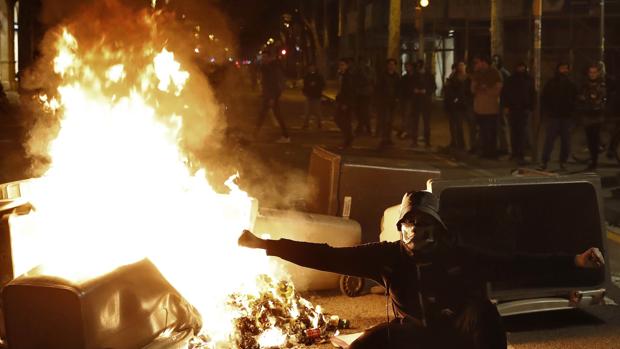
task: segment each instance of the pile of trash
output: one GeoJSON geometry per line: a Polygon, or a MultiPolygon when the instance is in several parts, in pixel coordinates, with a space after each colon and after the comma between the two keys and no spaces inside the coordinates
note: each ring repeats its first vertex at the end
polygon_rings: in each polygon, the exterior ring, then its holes
{"type": "Polygon", "coordinates": [[[340,329],[349,328],[349,322],[334,315],[323,314],[320,305],[315,307],[312,303],[298,295],[292,283],[285,281],[275,281],[267,275],[261,275],[257,281],[259,295],[237,294],[231,294],[229,304],[240,316],[235,319],[236,334],[231,340],[237,348],[246,349],[254,349],[276,347],[285,347],[289,348],[325,342],[332,336],[337,334],[340,329]]]}

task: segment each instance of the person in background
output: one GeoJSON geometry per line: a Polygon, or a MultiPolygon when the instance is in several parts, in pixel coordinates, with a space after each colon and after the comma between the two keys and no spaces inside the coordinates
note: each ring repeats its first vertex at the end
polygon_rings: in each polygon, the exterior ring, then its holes
{"type": "Polygon", "coordinates": [[[321,103],[321,99],[325,85],[324,78],[318,73],[316,65],[310,64],[308,67],[308,72],[303,80],[303,87],[302,91],[306,99],[305,121],[302,128],[305,130],[309,128],[310,115],[313,114],[316,118],[316,124],[318,129],[322,128],[321,121],[322,116],[321,103]]]}
{"type": "Polygon", "coordinates": [[[471,101],[471,82],[466,70],[466,65],[463,61],[453,64],[453,70],[446,82],[444,89],[444,105],[449,117],[450,127],[450,133],[451,139],[449,147],[461,150],[465,149],[464,133],[463,128],[463,122],[467,119],[471,101]]]}
{"type": "Polygon", "coordinates": [[[340,89],[336,97],[336,108],[335,121],[341,131],[343,138],[343,143],[339,148],[343,150],[348,148],[352,145],[353,139],[351,120],[352,110],[355,104],[355,88],[353,75],[350,71],[350,60],[343,58],[341,58],[338,63],[338,71],[340,78],[340,89]]]}
{"type": "Polygon", "coordinates": [[[502,91],[501,99],[503,102],[504,113],[508,118],[511,132],[512,158],[520,166],[525,165],[525,159],[524,157],[527,134],[527,122],[533,110],[536,103],[536,92],[533,78],[528,73],[526,64],[521,62],[516,65],[514,73],[506,79],[502,91]]]}
{"type": "Polygon", "coordinates": [[[395,315],[394,319],[367,329],[351,344],[350,349],[398,349],[421,348],[448,349],[507,349],[506,335],[499,312],[487,296],[487,281],[506,281],[510,278],[529,277],[536,275],[553,278],[560,274],[572,274],[588,276],[581,268],[590,268],[594,274],[605,265],[604,257],[596,246],[576,255],[568,254],[538,255],[514,254],[507,255],[461,244],[457,235],[446,226],[438,212],[439,201],[432,193],[425,191],[405,193],[400,208],[400,213],[396,225],[401,240],[392,242],[377,242],[351,247],[337,248],[324,244],[295,241],[285,239],[273,240],[259,238],[246,229],[238,239],[239,246],[265,250],[267,255],[278,257],[301,266],[334,273],[372,279],[385,287],[395,315]]]}
{"type": "Polygon", "coordinates": [[[481,148],[483,157],[491,159],[496,159],[497,155],[497,131],[500,108],[499,99],[503,84],[499,71],[490,65],[491,63],[489,58],[485,56],[480,56],[476,61],[475,71],[472,77],[471,89],[473,94],[473,110],[479,127],[481,148]]]}
{"type": "Polygon", "coordinates": [[[357,136],[364,135],[371,135],[372,131],[370,123],[370,111],[372,95],[375,81],[373,72],[370,66],[370,62],[363,58],[359,58],[358,66],[354,73],[354,77],[356,90],[355,103],[355,112],[357,119],[357,123],[355,133],[357,136]]]}
{"type": "Polygon", "coordinates": [[[410,136],[410,133],[413,125],[412,116],[413,103],[412,99],[413,95],[413,89],[415,70],[415,65],[411,62],[407,62],[405,65],[405,74],[402,76],[401,81],[401,129],[398,135],[398,138],[405,139],[410,136]]]}
{"type": "Polygon", "coordinates": [[[431,73],[427,71],[423,60],[419,60],[416,65],[416,74],[414,75],[412,109],[413,114],[412,137],[412,147],[417,147],[419,121],[421,116],[424,124],[423,130],[425,147],[430,148],[431,146],[431,134],[430,115],[432,104],[432,97],[436,90],[436,85],[434,77],[431,73]]]}
{"type": "Polygon", "coordinates": [[[560,156],[559,160],[561,169],[565,170],[566,163],[570,154],[571,140],[570,136],[572,127],[574,123],[575,111],[575,105],[578,91],[576,86],[569,77],[570,67],[568,63],[561,62],[557,64],[555,76],[546,83],[541,94],[541,102],[542,112],[546,119],[546,132],[542,157],[542,161],[541,170],[547,170],[555,140],[559,135],[561,140],[560,151],[560,156]]]}
{"type": "Polygon", "coordinates": [[[264,51],[262,55],[261,73],[262,95],[262,106],[259,115],[254,133],[256,139],[270,108],[271,109],[281,129],[282,135],[277,141],[279,143],[290,143],[290,139],[286,125],[281,113],[279,100],[284,87],[284,74],[280,65],[276,57],[272,55],[269,51],[264,51]]]}
{"type": "Polygon", "coordinates": [[[384,147],[393,145],[392,136],[392,127],[394,115],[400,95],[400,75],[397,70],[397,61],[394,59],[388,59],[386,62],[386,68],[384,73],[380,75],[378,79],[376,92],[377,96],[377,104],[381,134],[382,139],[381,139],[379,147],[384,147]]]}
{"type": "MultiPolygon", "coordinates": [[[[500,113],[498,117],[498,155],[508,155],[508,134],[510,133],[509,128],[509,123],[507,120],[507,116],[504,111],[503,102],[500,97],[500,113]]],[[[510,76],[510,72],[505,68],[503,64],[503,60],[501,56],[496,54],[492,58],[492,64],[494,68],[498,70],[501,76],[503,84],[510,76]]]]}
{"type": "Polygon", "coordinates": [[[585,171],[591,171],[596,170],[598,163],[598,159],[600,148],[600,133],[604,118],[604,114],[607,94],[605,81],[601,75],[601,69],[598,64],[593,64],[588,68],[586,81],[582,86],[578,95],[578,101],[582,115],[590,154],[590,162],[585,171]]]}

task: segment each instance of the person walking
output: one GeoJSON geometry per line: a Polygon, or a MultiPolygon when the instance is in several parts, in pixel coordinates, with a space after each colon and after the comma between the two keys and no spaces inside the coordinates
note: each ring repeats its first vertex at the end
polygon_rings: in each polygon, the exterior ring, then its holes
{"type": "Polygon", "coordinates": [[[497,158],[497,137],[498,119],[500,111],[499,98],[503,84],[499,71],[490,65],[490,59],[485,56],[481,56],[475,61],[477,62],[472,79],[471,89],[473,94],[473,110],[478,123],[483,157],[493,159],[497,158]]]}
{"type": "Polygon", "coordinates": [[[322,128],[321,121],[322,115],[321,104],[321,100],[325,84],[324,78],[318,73],[316,65],[310,64],[308,67],[308,71],[303,80],[303,87],[302,91],[306,99],[305,120],[302,128],[305,130],[309,128],[310,115],[313,114],[316,119],[316,124],[318,129],[322,128]]]}
{"type": "Polygon", "coordinates": [[[570,154],[571,144],[571,131],[574,121],[575,105],[578,92],[576,86],[569,77],[570,67],[568,63],[562,62],[557,64],[555,76],[546,83],[541,94],[541,105],[543,114],[546,118],[546,132],[543,150],[541,170],[547,170],[555,140],[559,136],[560,138],[560,155],[559,160],[561,169],[565,170],[566,163],[570,154]]]}
{"type": "Polygon", "coordinates": [[[276,141],[279,143],[290,143],[290,139],[286,125],[282,116],[279,101],[284,85],[284,74],[278,60],[268,51],[264,51],[262,55],[261,74],[262,96],[262,106],[259,115],[254,133],[256,139],[264,122],[270,108],[271,109],[281,129],[282,134],[281,138],[276,141]]]}
{"type": "Polygon", "coordinates": [[[392,127],[394,115],[400,95],[400,75],[397,70],[397,61],[394,59],[388,59],[386,63],[386,69],[384,73],[380,75],[377,84],[377,103],[381,136],[380,147],[390,146],[393,145],[392,136],[392,127]]]}
{"type": "Polygon", "coordinates": [[[449,147],[461,150],[465,150],[465,145],[463,127],[463,121],[467,119],[471,101],[471,81],[466,71],[466,64],[462,61],[453,65],[453,71],[447,80],[444,89],[444,105],[449,117],[450,127],[450,142],[449,147]]]}
{"type": "Polygon", "coordinates": [[[354,79],[349,67],[349,60],[343,58],[339,60],[338,67],[338,72],[340,76],[340,89],[336,97],[336,107],[335,122],[340,129],[343,137],[343,143],[339,148],[342,150],[349,148],[352,144],[353,140],[351,113],[355,102],[355,90],[354,79]]]}
{"type": "Polygon", "coordinates": [[[607,95],[606,84],[601,74],[601,68],[595,64],[588,67],[587,80],[583,85],[579,91],[578,100],[582,114],[590,156],[590,162],[585,171],[591,171],[596,170],[598,163],[598,159],[600,148],[600,133],[604,118],[604,113],[607,95]]]}
{"type": "Polygon", "coordinates": [[[355,135],[371,135],[372,131],[370,123],[370,112],[371,102],[374,85],[374,76],[369,61],[361,57],[354,74],[356,92],[355,97],[355,112],[357,119],[357,123],[355,131],[355,135]]]}
{"type": "Polygon", "coordinates": [[[425,147],[430,148],[431,146],[431,138],[430,115],[432,104],[432,97],[436,90],[436,84],[433,75],[427,72],[424,62],[420,60],[417,62],[416,73],[413,78],[413,90],[412,111],[413,115],[412,120],[412,147],[417,147],[419,122],[421,117],[424,124],[423,132],[425,147]]]}
{"type": "Polygon", "coordinates": [[[534,108],[536,101],[536,92],[533,78],[528,73],[526,64],[521,62],[516,65],[514,73],[508,77],[503,86],[501,98],[503,102],[504,113],[508,118],[511,137],[512,153],[512,159],[516,161],[519,166],[525,165],[525,159],[524,157],[527,134],[527,121],[534,108]]]}

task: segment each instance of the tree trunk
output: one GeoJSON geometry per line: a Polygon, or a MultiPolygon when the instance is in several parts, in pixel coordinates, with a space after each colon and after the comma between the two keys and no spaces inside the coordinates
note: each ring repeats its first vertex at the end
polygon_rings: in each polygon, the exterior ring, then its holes
{"type": "Polygon", "coordinates": [[[400,36],[401,14],[401,0],[390,0],[389,24],[388,43],[387,58],[393,58],[398,60],[400,51],[400,36]]]}
{"type": "Polygon", "coordinates": [[[491,0],[491,55],[498,55],[503,57],[504,50],[503,43],[503,0],[491,0]]]}

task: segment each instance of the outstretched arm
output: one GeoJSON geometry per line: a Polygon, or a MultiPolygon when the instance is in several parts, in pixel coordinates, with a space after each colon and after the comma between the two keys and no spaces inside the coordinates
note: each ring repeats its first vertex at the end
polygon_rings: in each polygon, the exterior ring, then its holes
{"type": "Polygon", "coordinates": [[[565,254],[521,254],[507,255],[472,249],[467,250],[470,260],[476,269],[484,273],[487,280],[499,280],[508,277],[541,273],[546,274],[568,272],[573,271],[579,268],[601,268],[605,264],[603,256],[599,249],[595,247],[591,247],[583,253],[575,255],[565,254]]]}
{"type": "Polygon", "coordinates": [[[363,277],[380,281],[383,268],[389,264],[389,260],[394,257],[390,247],[387,243],[377,243],[361,245],[355,247],[335,248],[325,244],[321,244],[295,241],[284,239],[276,240],[262,239],[257,237],[248,230],[244,230],[238,241],[239,245],[244,247],[264,249],[271,256],[276,256],[293,263],[309,268],[342,274],[363,277]]]}

